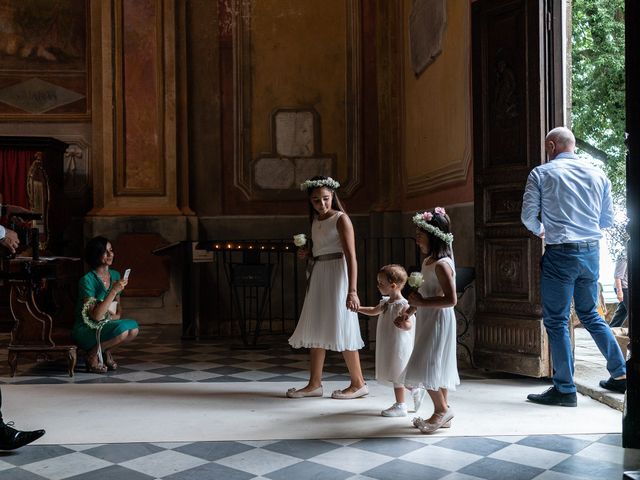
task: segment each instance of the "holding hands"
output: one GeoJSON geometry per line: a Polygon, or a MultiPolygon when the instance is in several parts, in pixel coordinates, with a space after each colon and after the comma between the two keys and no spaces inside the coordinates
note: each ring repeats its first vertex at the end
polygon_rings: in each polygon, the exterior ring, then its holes
{"type": "Polygon", "coordinates": [[[359,296],[358,298],[357,292],[349,292],[347,296],[346,305],[347,309],[354,312],[358,312],[360,305],[359,296]]]}
{"type": "Polygon", "coordinates": [[[412,327],[412,323],[410,319],[415,312],[415,308],[408,307],[401,311],[399,316],[394,319],[394,325],[398,328],[402,330],[409,331],[412,327]]]}

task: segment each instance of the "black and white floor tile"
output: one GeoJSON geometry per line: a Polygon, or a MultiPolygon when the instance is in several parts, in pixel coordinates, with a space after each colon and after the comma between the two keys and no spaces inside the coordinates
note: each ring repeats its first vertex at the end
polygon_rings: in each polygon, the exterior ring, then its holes
{"type": "Polygon", "coordinates": [[[172,443],[140,443],[130,444],[29,446],[15,452],[0,453],[0,478],[16,480],[98,480],[115,479],[138,480],[265,479],[280,480],[313,478],[331,480],[401,479],[486,480],[502,479],[519,480],[620,479],[625,471],[640,467],[640,451],[620,448],[620,435],[598,435],[566,436],[553,435],[518,437],[436,437],[333,440],[304,440],[172,443]]]}
{"type": "MultiPolygon", "coordinates": [[[[142,333],[136,341],[118,351],[115,355],[119,368],[104,375],[86,373],[84,359],[79,358],[74,377],[69,377],[66,372],[66,364],[62,362],[39,363],[20,358],[16,376],[12,378],[5,357],[0,356],[0,384],[111,383],[137,382],[144,383],[197,382],[204,383],[227,382],[298,382],[308,378],[308,356],[305,351],[290,349],[284,337],[268,338],[272,342],[263,349],[243,349],[239,341],[237,346],[232,342],[180,341],[179,334],[169,335],[166,328],[156,332],[142,333]]],[[[333,352],[328,352],[325,370],[325,379],[339,381],[348,379],[347,372],[341,355],[333,352]]],[[[362,368],[366,378],[374,378],[374,358],[372,352],[362,350],[361,355],[362,368]]],[[[0,346],[8,344],[8,337],[0,336],[0,346]]]]}
{"type": "MultiPolygon", "coordinates": [[[[0,452],[0,478],[11,480],[91,480],[124,479],[128,480],[249,479],[366,479],[523,480],[621,479],[625,470],[640,470],[640,450],[621,448],[621,434],[532,436],[371,438],[323,440],[222,441],[216,442],[65,445],[32,445],[13,452],[0,452]]],[[[307,379],[308,355],[289,349],[284,338],[270,338],[270,348],[262,350],[242,350],[227,342],[181,341],[175,331],[160,329],[145,332],[135,342],[118,352],[119,370],[103,375],[83,373],[81,363],[74,377],[67,377],[64,364],[20,362],[17,376],[10,378],[5,356],[0,358],[0,384],[26,384],[130,382],[146,383],[187,382],[300,382],[307,379]]],[[[341,355],[329,353],[326,364],[327,380],[349,380],[341,355]]],[[[373,378],[374,358],[372,352],[362,351],[362,364],[366,379],[373,378]]],[[[0,335],[0,346],[6,345],[8,338],[0,335]]]]}

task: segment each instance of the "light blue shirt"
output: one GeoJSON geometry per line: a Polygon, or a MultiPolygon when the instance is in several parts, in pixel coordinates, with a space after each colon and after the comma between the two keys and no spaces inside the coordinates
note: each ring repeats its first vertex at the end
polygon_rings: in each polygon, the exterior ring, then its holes
{"type": "Polygon", "coordinates": [[[572,153],[562,152],[552,161],[536,167],[531,171],[528,177],[523,198],[521,217],[522,222],[531,232],[538,236],[544,231],[546,244],[559,244],[599,240],[602,236],[601,229],[611,227],[613,223],[613,210],[610,181],[601,170],[572,153]]]}
{"type": "Polygon", "coordinates": [[[6,235],[6,231],[4,227],[0,225],[0,240],[4,239],[6,235]]]}

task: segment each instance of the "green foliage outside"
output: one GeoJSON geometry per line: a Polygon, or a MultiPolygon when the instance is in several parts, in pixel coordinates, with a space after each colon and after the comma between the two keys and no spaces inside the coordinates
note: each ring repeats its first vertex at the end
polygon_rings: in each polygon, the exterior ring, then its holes
{"type": "Polygon", "coordinates": [[[606,153],[607,159],[605,170],[612,183],[617,222],[615,227],[608,232],[609,248],[614,258],[618,256],[626,241],[625,225],[626,221],[626,173],[625,160],[626,150],[624,142],[625,124],[625,52],[624,0],[572,0],[572,85],[571,89],[572,111],[572,128],[577,138],[606,153]]]}

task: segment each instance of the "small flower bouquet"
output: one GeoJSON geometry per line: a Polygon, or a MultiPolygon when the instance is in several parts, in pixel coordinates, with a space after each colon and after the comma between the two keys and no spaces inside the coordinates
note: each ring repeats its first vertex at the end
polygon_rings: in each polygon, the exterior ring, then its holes
{"type": "Polygon", "coordinates": [[[298,234],[293,236],[293,240],[296,247],[302,247],[306,245],[307,241],[306,235],[304,234],[298,234]]]}
{"type": "Polygon", "coordinates": [[[409,277],[407,281],[408,285],[411,289],[411,291],[417,291],[424,282],[423,276],[422,273],[418,272],[412,272],[409,277]]]}

